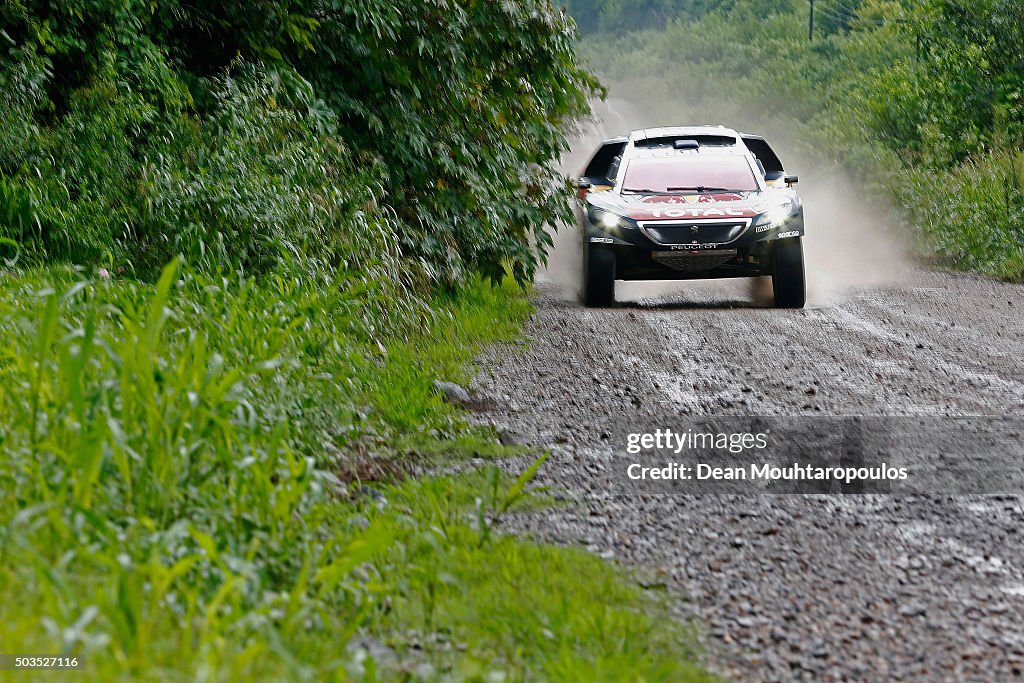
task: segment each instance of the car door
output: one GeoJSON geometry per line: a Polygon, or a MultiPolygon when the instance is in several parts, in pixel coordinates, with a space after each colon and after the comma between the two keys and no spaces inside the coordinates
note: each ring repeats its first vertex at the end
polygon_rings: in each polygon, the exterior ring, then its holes
{"type": "Polygon", "coordinates": [[[761,136],[743,133],[741,137],[747,147],[760,163],[765,172],[765,180],[769,185],[781,187],[785,187],[785,171],[782,163],[778,156],[766,140],[761,136]]]}
{"type": "Polygon", "coordinates": [[[614,163],[619,159],[628,141],[627,137],[619,137],[603,141],[583,170],[581,174],[580,180],[590,184],[590,191],[596,191],[605,190],[614,185],[614,178],[610,178],[610,169],[618,165],[614,163]]]}

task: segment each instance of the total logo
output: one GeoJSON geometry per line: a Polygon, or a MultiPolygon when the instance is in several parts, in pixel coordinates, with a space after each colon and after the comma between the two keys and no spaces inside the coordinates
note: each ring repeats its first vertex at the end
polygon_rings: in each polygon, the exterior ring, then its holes
{"type": "Polygon", "coordinates": [[[734,209],[702,208],[696,207],[692,208],[652,209],[651,213],[654,218],[676,218],[699,217],[745,217],[746,213],[742,210],[734,209]]]}

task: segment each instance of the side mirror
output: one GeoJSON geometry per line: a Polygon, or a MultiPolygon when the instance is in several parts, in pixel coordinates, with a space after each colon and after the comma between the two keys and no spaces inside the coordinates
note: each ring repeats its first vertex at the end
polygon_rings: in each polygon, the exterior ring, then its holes
{"type": "Polygon", "coordinates": [[[588,190],[592,187],[592,183],[588,180],[584,178],[579,178],[573,182],[576,188],[582,190],[588,190]]]}
{"type": "Polygon", "coordinates": [[[798,183],[799,177],[795,175],[787,175],[784,177],[784,181],[788,187],[798,183]]]}

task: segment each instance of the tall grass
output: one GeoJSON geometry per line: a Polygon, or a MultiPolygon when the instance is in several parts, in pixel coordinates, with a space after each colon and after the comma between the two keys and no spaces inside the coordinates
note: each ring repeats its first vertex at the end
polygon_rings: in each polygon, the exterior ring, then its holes
{"type": "MultiPolygon", "coordinates": [[[[330,586],[316,586],[311,569],[337,562],[362,535],[335,541],[342,532],[320,522],[331,515],[332,464],[327,419],[343,422],[352,392],[342,389],[359,369],[359,343],[345,344],[346,325],[339,293],[280,280],[268,286],[207,279],[181,273],[173,262],[153,286],[77,279],[69,271],[53,282],[38,274],[10,276],[0,306],[5,352],[0,368],[0,432],[5,456],[0,466],[2,546],[3,641],[26,651],[81,651],[92,655],[92,673],[163,678],[175,671],[192,675],[208,670],[230,678],[255,668],[300,677],[306,666],[293,656],[302,651],[306,631],[343,634],[357,625],[373,590],[342,572],[330,586]]],[[[378,547],[383,539],[367,533],[366,548],[378,547]]]]}
{"type": "Polygon", "coordinates": [[[1002,278],[1020,282],[1024,281],[1024,152],[1017,150],[1001,150],[970,159],[947,172],[930,169],[916,169],[907,173],[908,182],[903,191],[903,202],[909,213],[922,228],[929,247],[949,264],[961,269],[993,274],[1002,278]]]}
{"type": "Polygon", "coordinates": [[[173,262],[153,285],[93,277],[79,270],[5,271],[0,282],[0,637],[4,651],[81,654],[84,680],[273,680],[482,679],[497,671],[514,680],[619,680],[621,676],[698,681],[686,635],[657,621],[652,602],[594,557],[518,541],[492,533],[494,519],[523,496],[525,479],[507,483],[496,472],[363,487],[344,476],[353,457],[395,456],[393,443],[436,453],[446,443],[486,443],[488,436],[467,431],[457,412],[430,389],[434,378],[464,380],[466,363],[480,344],[513,336],[530,309],[520,290],[483,284],[434,300],[432,312],[408,310],[346,276],[282,271],[261,281],[201,275],[173,262]]]}

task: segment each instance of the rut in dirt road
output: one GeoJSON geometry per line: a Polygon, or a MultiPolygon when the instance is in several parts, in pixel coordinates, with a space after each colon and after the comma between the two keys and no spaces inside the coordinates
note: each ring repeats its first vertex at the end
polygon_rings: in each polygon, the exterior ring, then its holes
{"type": "Polygon", "coordinates": [[[584,309],[549,285],[539,285],[526,348],[500,348],[485,356],[473,390],[497,407],[482,416],[524,443],[553,451],[539,478],[571,504],[521,515],[511,524],[546,540],[586,546],[594,552],[660,575],[681,616],[696,616],[708,635],[710,667],[740,681],[839,680],[1013,681],[1024,668],[1024,505],[1018,496],[943,496],[621,495],[596,476],[610,450],[609,423],[672,416],[771,415],[1024,415],[1024,298],[1020,287],[971,276],[918,272],[899,287],[855,291],[841,303],[798,311],[780,311],[751,305],[744,285],[688,283],[669,296],[602,310],[584,309]]]}

